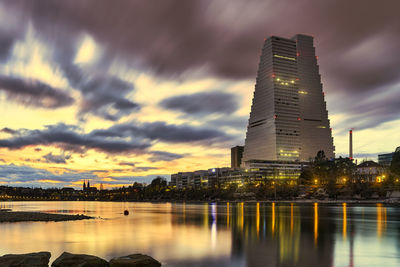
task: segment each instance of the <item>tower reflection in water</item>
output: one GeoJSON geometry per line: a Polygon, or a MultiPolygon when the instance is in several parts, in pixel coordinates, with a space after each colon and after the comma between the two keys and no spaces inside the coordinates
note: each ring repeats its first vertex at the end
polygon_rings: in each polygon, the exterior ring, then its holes
{"type": "MultiPolygon", "coordinates": [[[[320,222],[318,204],[314,204],[313,208],[302,209],[298,204],[289,203],[285,204],[279,203],[228,203],[223,204],[207,203],[203,204],[204,211],[200,218],[195,214],[191,214],[190,223],[203,222],[204,227],[210,229],[211,239],[211,245],[215,245],[216,231],[231,231],[231,241],[225,245],[231,247],[231,259],[245,260],[247,266],[309,266],[313,264],[317,266],[331,266],[333,257],[333,237],[335,230],[335,223],[330,220],[320,222]]],[[[187,213],[183,223],[189,223],[189,218],[187,213]]],[[[323,215],[329,217],[328,213],[323,215]]]]}
{"type": "Polygon", "coordinates": [[[361,236],[371,235],[371,225],[376,225],[376,238],[383,238],[387,228],[387,208],[380,203],[373,206],[362,206],[352,207],[345,203],[337,205],[323,205],[316,203],[311,204],[283,203],[255,203],[229,202],[227,203],[203,203],[203,214],[182,211],[181,223],[188,225],[202,222],[210,235],[211,247],[225,245],[224,251],[230,251],[230,263],[236,262],[238,266],[354,266],[354,262],[360,262],[356,249],[360,244],[355,235],[361,236]],[[220,241],[219,232],[230,233],[230,238],[220,241]],[[364,214],[366,227],[364,227],[364,214]]]}

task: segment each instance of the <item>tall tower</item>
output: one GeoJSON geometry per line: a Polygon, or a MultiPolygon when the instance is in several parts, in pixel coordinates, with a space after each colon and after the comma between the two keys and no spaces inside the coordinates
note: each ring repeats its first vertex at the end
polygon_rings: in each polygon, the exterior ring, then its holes
{"type": "Polygon", "coordinates": [[[249,160],[274,160],[285,161],[308,160],[316,155],[319,150],[324,150],[327,157],[334,157],[334,149],[322,87],[312,37],[303,35],[297,35],[290,39],[272,36],[265,41],[262,51],[257,76],[251,111],[248,126],[242,163],[249,160]]]}
{"type": "Polygon", "coordinates": [[[297,63],[298,73],[299,105],[301,121],[300,126],[300,141],[301,145],[300,156],[300,160],[308,160],[315,157],[318,151],[323,150],[327,158],[333,158],[335,149],[333,145],[333,141],[324,94],[321,81],[321,77],[319,73],[319,67],[317,63],[317,58],[313,42],[313,37],[299,34],[291,39],[296,41],[297,55],[297,63]]]}

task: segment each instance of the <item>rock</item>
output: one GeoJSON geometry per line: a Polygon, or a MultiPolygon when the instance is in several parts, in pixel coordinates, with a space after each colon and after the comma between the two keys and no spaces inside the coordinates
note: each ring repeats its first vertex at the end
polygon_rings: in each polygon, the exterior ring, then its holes
{"type": "Polygon", "coordinates": [[[38,253],[20,254],[8,254],[1,257],[0,258],[0,266],[5,267],[48,267],[49,261],[51,256],[51,252],[36,252],[38,253]]]}
{"type": "Polygon", "coordinates": [[[126,256],[122,257],[114,258],[110,260],[110,267],[160,267],[161,263],[157,261],[153,258],[147,255],[139,254],[133,254],[126,256]]]}
{"type": "Polygon", "coordinates": [[[100,258],[92,255],[78,254],[73,254],[66,252],[64,252],[53,262],[51,266],[54,267],[108,267],[109,263],[103,259],[100,258]]]}
{"type": "Polygon", "coordinates": [[[125,210],[124,213],[125,216],[129,215],[129,211],[127,210],[125,210]]]}

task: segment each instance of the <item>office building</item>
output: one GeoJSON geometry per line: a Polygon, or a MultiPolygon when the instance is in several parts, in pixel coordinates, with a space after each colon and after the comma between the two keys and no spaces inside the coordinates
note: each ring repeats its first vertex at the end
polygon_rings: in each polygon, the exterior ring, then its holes
{"type": "Polygon", "coordinates": [[[231,168],[240,168],[241,164],[241,160],[243,155],[244,147],[245,146],[236,146],[231,148],[231,168]]]}
{"type": "Polygon", "coordinates": [[[313,41],[313,37],[304,35],[296,35],[292,39],[288,39],[274,36],[266,39],[261,55],[249,121],[247,131],[242,161],[242,166],[246,168],[246,162],[253,160],[276,161],[307,161],[315,156],[319,150],[324,150],[326,157],[334,158],[334,149],[327,109],[321,82],[313,41]]]}
{"type": "Polygon", "coordinates": [[[391,164],[394,153],[399,152],[400,152],[400,146],[396,148],[395,152],[383,154],[378,155],[378,161],[380,165],[387,167],[389,167],[391,164]]]}

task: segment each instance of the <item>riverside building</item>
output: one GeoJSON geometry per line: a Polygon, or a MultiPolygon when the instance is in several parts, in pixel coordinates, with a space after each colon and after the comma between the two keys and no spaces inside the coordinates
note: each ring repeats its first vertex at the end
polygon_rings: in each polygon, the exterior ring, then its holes
{"type": "Polygon", "coordinates": [[[316,155],[319,150],[324,150],[326,157],[334,158],[334,149],[327,109],[321,82],[315,49],[313,45],[313,37],[299,34],[290,39],[272,36],[265,41],[261,55],[249,121],[247,131],[242,162],[242,167],[248,167],[250,161],[255,160],[270,162],[277,161],[287,162],[296,161],[308,161],[316,155]]]}

